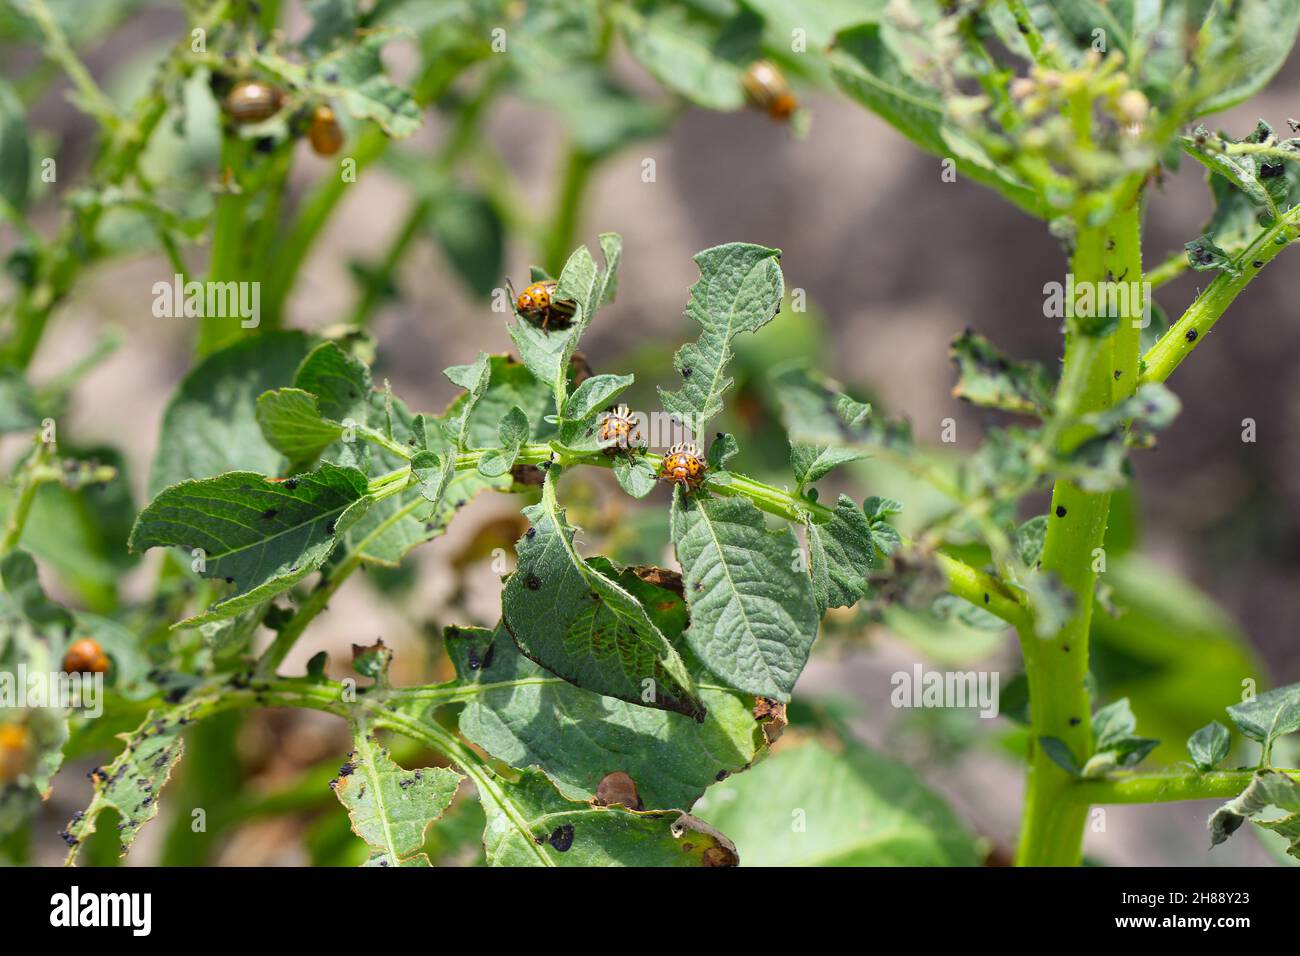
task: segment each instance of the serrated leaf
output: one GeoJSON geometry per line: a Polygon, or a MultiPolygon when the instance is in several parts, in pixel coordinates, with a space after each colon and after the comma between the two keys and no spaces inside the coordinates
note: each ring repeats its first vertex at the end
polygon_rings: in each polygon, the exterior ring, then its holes
{"type": "Polygon", "coordinates": [[[950,807],[908,768],[853,741],[841,740],[834,749],[815,740],[779,750],[750,770],[711,787],[694,812],[733,837],[744,864],[758,866],[976,866],[980,860],[977,845],[950,807]],[[807,821],[804,827],[791,826],[797,820],[807,821]]]}
{"type": "Polygon", "coordinates": [[[209,356],[186,376],[166,410],[149,483],[150,494],[155,497],[167,487],[188,479],[204,478],[230,471],[253,471],[265,475],[281,475],[282,456],[264,439],[256,417],[256,401],[264,392],[291,383],[312,342],[299,332],[271,332],[242,340],[209,356]]]}
{"type": "Polygon", "coordinates": [[[1236,277],[1241,274],[1241,269],[1235,258],[1216,244],[1210,235],[1204,235],[1185,244],[1188,262],[1192,269],[1199,271],[1221,270],[1229,276],[1236,277]]]}
{"type": "Polygon", "coordinates": [[[454,408],[454,415],[450,409],[445,427],[459,450],[468,450],[469,423],[475,406],[487,389],[491,379],[491,368],[488,353],[480,352],[477,360],[472,364],[448,367],[443,373],[454,384],[465,389],[467,393],[454,408]]]}
{"type": "Polygon", "coordinates": [[[355,120],[373,119],[391,137],[404,138],[415,132],[422,123],[421,110],[409,91],[398,86],[386,75],[379,50],[397,35],[396,31],[377,29],[362,33],[355,42],[340,46],[334,51],[315,60],[308,71],[307,83],[319,94],[337,101],[355,120]]]}
{"type": "Polygon", "coordinates": [[[813,586],[819,615],[834,607],[851,607],[868,592],[870,572],[879,566],[871,526],[864,512],[847,495],[840,495],[829,521],[820,524],[810,520],[806,521],[813,586]]]}
{"type": "Polygon", "coordinates": [[[613,471],[617,481],[626,493],[635,498],[643,498],[653,490],[659,479],[654,469],[644,457],[632,455],[619,455],[613,461],[613,471]]]}
{"type": "Polygon", "coordinates": [[[288,472],[295,473],[309,468],[328,447],[343,436],[344,428],[340,423],[326,420],[320,411],[318,396],[297,388],[282,388],[265,393],[257,400],[257,419],[263,435],[269,444],[289,460],[288,472]]]}
{"type": "Polygon", "coordinates": [[[500,447],[492,449],[480,459],[477,467],[479,472],[489,478],[496,478],[508,473],[511,469],[522,445],[529,439],[530,425],[526,414],[517,406],[512,408],[501,421],[498,433],[500,447]]]}
{"type": "Polygon", "coordinates": [[[1078,777],[1082,775],[1082,770],[1079,765],[1068,745],[1059,738],[1052,736],[1040,736],[1037,741],[1044,753],[1056,764],[1072,776],[1078,777]]]}
{"type": "MultiPolygon", "coordinates": [[[[547,671],[520,654],[503,625],[495,631],[473,628],[448,629],[447,645],[465,693],[459,724],[462,734],[496,758],[516,768],[538,767],[548,774],[567,798],[592,799],[603,777],[618,770],[633,777],[645,809],[689,808],[719,776],[741,771],[756,757],[763,735],[742,695],[716,685],[701,684],[700,693],[709,713],[703,723],[610,698],[577,687],[547,671]],[[581,725],[583,733],[575,735],[567,731],[581,725]]],[[[673,601],[670,592],[654,588],[662,600],[673,601]]]]}
{"type": "Polygon", "coordinates": [[[345,352],[334,342],[325,342],[315,348],[306,356],[295,374],[293,386],[316,395],[321,416],[329,420],[341,423],[366,421],[372,382],[369,370],[363,362],[345,352]]]}
{"type": "Polygon", "coordinates": [[[731,243],[704,250],[694,257],[701,277],[691,288],[686,315],[703,326],[699,340],[682,347],[674,357],[674,366],[683,379],[683,386],[675,392],[659,391],[665,410],[679,417],[693,435],[702,436],[707,422],[722,411],[722,395],[732,382],[725,372],[732,355],[732,340],[742,332],[755,332],[772,319],[780,307],[784,286],[778,261],[780,250],[744,243],[731,243]]]}
{"type": "Polygon", "coordinates": [[[791,460],[796,480],[801,488],[818,481],[837,466],[867,457],[866,453],[860,449],[823,447],[796,442],[791,442],[791,460]]]}
{"type": "Polygon", "coordinates": [[[1300,684],[1292,684],[1265,692],[1251,699],[1227,708],[1228,715],[1244,735],[1264,745],[1265,754],[1270,753],[1272,742],[1278,737],[1300,730],[1300,684]]]}
{"type": "Polygon", "coordinates": [[[183,547],[188,561],[191,549],[203,548],[205,566],[200,573],[207,578],[223,579],[234,585],[234,593],[177,626],[191,626],[233,615],[286,590],[321,566],[333,550],[341,533],[371,504],[366,477],[357,470],[323,463],[317,471],[296,477],[292,482],[273,483],[253,472],[232,472],[215,478],[182,482],[163,491],[141,512],[131,533],[130,546],[135,552],[166,545],[183,547]]]}
{"type": "Polygon", "coordinates": [[[73,624],[73,617],[66,609],[50,600],[40,582],[37,566],[30,554],[20,549],[15,549],[0,559],[0,580],[9,599],[11,609],[44,633],[52,629],[61,632],[66,631],[73,624]]]}
{"type": "Polygon", "coordinates": [[[616,397],[633,384],[635,376],[627,375],[600,374],[592,376],[582,382],[566,400],[562,416],[567,420],[578,422],[584,422],[609,406],[616,397]]]}
{"type": "Polygon", "coordinates": [[[1091,726],[1097,750],[1106,750],[1116,742],[1131,735],[1136,730],[1136,718],[1133,713],[1128,699],[1123,698],[1096,711],[1091,718],[1091,726]]]}
{"type": "Polygon", "coordinates": [[[1230,747],[1230,733],[1224,725],[1217,721],[1213,721],[1199,729],[1187,740],[1187,748],[1193,764],[1200,772],[1207,772],[1212,770],[1227,757],[1230,747]]]}
{"type": "Polygon", "coordinates": [[[119,814],[118,839],[122,855],[128,851],[141,827],[158,814],[158,798],[183,752],[182,732],[188,720],[188,707],[153,710],[133,733],[120,735],[126,746],[112,764],[91,772],[94,794],[86,810],[76,815],[68,825],[64,839],[70,845],[69,860],[75,861],[79,845],[96,830],[96,818],[105,809],[112,808],[119,814]]]}
{"type": "Polygon", "coordinates": [[[1039,515],[1025,521],[1016,529],[1014,540],[1016,551],[1022,563],[1029,568],[1036,567],[1044,547],[1049,519],[1048,515],[1039,515]]]}
{"type": "MultiPolygon", "coordinates": [[[[385,431],[391,421],[391,438],[399,444],[418,450],[410,463],[418,486],[374,503],[343,535],[341,543],[332,558],[339,561],[344,554],[359,553],[366,564],[395,567],[409,551],[443,533],[459,507],[487,488],[507,489],[508,479],[486,479],[474,471],[454,472],[454,449],[437,420],[427,421],[421,416],[413,416],[400,400],[385,401],[379,393],[372,393],[371,426],[385,431]],[[429,445],[439,450],[428,451],[429,445]]],[[[380,471],[387,472],[401,468],[405,460],[382,446],[368,449],[380,471]]],[[[477,418],[494,390],[492,384],[470,415],[469,440],[473,444],[478,433],[477,418]]],[[[468,397],[463,394],[453,405],[453,410],[468,397]]]]}
{"type": "Polygon", "coordinates": [[[733,844],[722,835],[686,814],[661,810],[638,812],[619,807],[599,807],[566,799],[540,771],[524,771],[515,782],[494,776],[488,788],[480,787],[480,796],[487,819],[483,842],[489,866],[731,866],[739,862],[733,844]]]}
{"type": "Polygon", "coordinates": [[[889,29],[881,24],[870,23],[840,31],[829,57],[836,82],[844,92],[883,118],[914,143],[932,154],[947,158],[959,152],[963,175],[996,189],[1023,210],[1040,218],[1049,218],[1052,211],[1041,196],[1009,173],[977,144],[946,122],[944,101],[940,91],[917,80],[917,71],[901,60],[881,35],[889,29]]]}
{"type": "Polygon", "coordinates": [[[721,473],[726,467],[727,463],[739,453],[739,447],[734,435],[727,433],[718,433],[709,445],[706,454],[706,462],[708,470],[715,473],[721,473]]]}
{"type": "Polygon", "coordinates": [[[761,512],[745,498],[697,499],[677,491],[672,507],[672,538],[683,573],[686,598],[691,611],[691,624],[684,639],[707,668],[732,687],[787,702],[817,635],[819,619],[811,578],[801,567],[799,543],[788,527],[778,532],[768,532],[761,512]]]}
{"type": "Polygon", "coordinates": [[[980,406],[1025,414],[1045,415],[1051,406],[1052,383],[1045,369],[1037,363],[1013,361],[997,350],[987,338],[968,329],[954,340],[950,348],[950,356],[958,367],[959,379],[952,392],[953,396],[980,406]]]}
{"type": "Polygon", "coordinates": [[[1300,7],[1288,0],[1242,0],[1234,4],[1216,4],[1214,28],[1208,32],[1201,68],[1206,76],[1205,85],[1214,92],[1198,105],[1198,114],[1202,115],[1228,108],[1247,99],[1263,88],[1282,66],[1295,43],[1300,26],[1300,7]]]}
{"type": "Polygon", "coordinates": [[[911,446],[910,433],[905,424],[875,421],[871,415],[871,406],[846,395],[837,383],[808,367],[804,361],[798,360],[772,369],[768,376],[781,407],[781,417],[792,442],[819,447],[856,450],[868,455],[876,446],[903,450],[911,446]]]}
{"type": "Polygon", "coordinates": [[[427,829],[442,815],[454,798],[463,777],[454,770],[439,767],[406,770],[396,764],[386,750],[366,727],[357,725],[354,729],[354,750],[331,786],[341,803],[347,808],[353,831],[372,849],[367,866],[429,866],[429,859],[421,852],[427,829]]]}
{"type": "Polygon", "coordinates": [[[745,103],[742,68],[718,55],[711,47],[710,38],[690,33],[668,16],[640,16],[626,9],[621,11],[625,37],[632,56],[663,85],[707,109],[728,111],[740,109],[745,103]]]}
{"type": "Polygon", "coordinates": [[[1288,775],[1275,770],[1261,769],[1254,774],[1249,785],[1242,793],[1216,810],[1208,819],[1207,826],[1211,835],[1211,847],[1222,844],[1248,820],[1253,820],[1257,825],[1281,834],[1289,841],[1287,854],[1300,859],[1300,785],[1288,775]],[[1284,814],[1281,818],[1259,819],[1269,808],[1275,808],[1284,814]]]}
{"type": "Polygon", "coordinates": [[[502,596],[503,621],[521,651],[533,661],[580,687],[638,705],[681,713],[702,721],[705,712],[681,657],[633,595],[579,556],[574,546],[574,534],[556,500],[553,468],[548,474],[541,504],[524,510],[534,528],[517,543],[518,567],[508,580],[502,596]]]}

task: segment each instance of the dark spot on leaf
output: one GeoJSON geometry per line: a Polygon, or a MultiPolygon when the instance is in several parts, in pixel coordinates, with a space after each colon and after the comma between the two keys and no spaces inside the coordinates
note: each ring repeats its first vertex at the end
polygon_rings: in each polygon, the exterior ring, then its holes
{"type": "Polygon", "coordinates": [[[536,574],[530,573],[525,580],[525,586],[529,589],[534,591],[539,590],[542,586],[542,581],[536,574]]]}
{"type": "Polygon", "coordinates": [[[560,852],[567,852],[572,845],[574,837],[574,826],[571,824],[564,824],[554,829],[550,835],[548,841],[553,848],[560,852]]]}
{"type": "Polygon", "coordinates": [[[692,367],[687,366],[682,368],[681,373],[683,377],[690,377],[693,371],[692,367]]]}
{"type": "Polygon", "coordinates": [[[1065,517],[1067,513],[1067,509],[1063,506],[1058,505],[1055,511],[1056,516],[1061,518],[1065,517]]]}
{"type": "Polygon", "coordinates": [[[261,514],[262,520],[271,520],[278,514],[278,510],[273,508],[268,508],[261,514]]]}
{"type": "Polygon", "coordinates": [[[1069,726],[1078,726],[1081,722],[1080,718],[1076,717],[1072,717],[1068,719],[1069,726]]]}
{"type": "Polygon", "coordinates": [[[235,578],[229,576],[224,579],[226,584],[235,584],[235,578]]]}
{"type": "Polygon", "coordinates": [[[530,527],[526,532],[526,537],[530,539],[536,536],[536,527],[530,527]]]}
{"type": "Polygon", "coordinates": [[[290,478],[284,482],[284,486],[286,489],[291,491],[296,489],[298,486],[298,481],[294,478],[290,478]]]}
{"type": "Polygon", "coordinates": [[[1188,342],[1193,342],[1198,338],[1198,333],[1196,329],[1192,328],[1186,332],[1185,337],[1188,342]]]}
{"type": "Polygon", "coordinates": [[[336,528],[336,522],[332,521],[326,525],[326,533],[329,535],[334,535],[336,528]]]}
{"type": "Polygon", "coordinates": [[[1265,263],[1261,260],[1254,260],[1252,264],[1254,268],[1262,268],[1265,263]]]}
{"type": "Polygon", "coordinates": [[[1119,380],[1122,376],[1122,370],[1115,369],[1113,375],[1114,380],[1119,380]]]}
{"type": "Polygon", "coordinates": [[[345,777],[351,775],[355,770],[355,764],[349,761],[344,763],[339,770],[340,777],[345,777]]]}

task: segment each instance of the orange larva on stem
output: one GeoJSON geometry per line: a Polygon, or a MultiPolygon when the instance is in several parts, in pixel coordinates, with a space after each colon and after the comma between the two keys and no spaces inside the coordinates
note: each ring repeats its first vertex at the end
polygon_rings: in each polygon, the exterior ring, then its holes
{"type": "Polygon", "coordinates": [[[334,112],[329,106],[319,104],[313,112],[309,129],[309,138],[313,151],[319,156],[331,156],[337,153],[343,145],[343,134],[334,112]]]}
{"type": "Polygon", "coordinates": [[[281,108],[283,101],[283,95],[279,89],[270,84],[255,80],[246,80],[238,83],[230,90],[223,104],[225,112],[235,122],[242,125],[260,122],[274,116],[281,108]]]}

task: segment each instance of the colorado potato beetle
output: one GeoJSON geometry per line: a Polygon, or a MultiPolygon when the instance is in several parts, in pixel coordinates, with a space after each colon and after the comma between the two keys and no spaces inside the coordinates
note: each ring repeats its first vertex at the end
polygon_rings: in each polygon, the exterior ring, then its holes
{"type": "Polygon", "coordinates": [[[28,761],[28,733],[25,726],[15,723],[0,724],[0,784],[15,781],[25,771],[28,761]]]}
{"type": "Polygon", "coordinates": [[[73,642],[69,647],[63,659],[63,670],[67,673],[105,673],[109,668],[110,662],[99,643],[89,638],[82,638],[73,642]]]}
{"type": "Polygon", "coordinates": [[[323,104],[316,107],[312,114],[308,135],[313,151],[319,156],[331,156],[337,153],[343,145],[343,134],[334,112],[329,106],[323,104]]]}
{"type": "Polygon", "coordinates": [[[601,444],[608,445],[607,452],[614,453],[623,450],[640,441],[639,422],[626,404],[621,404],[606,413],[601,421],[598,437],[601,444]]]}
{"type": "Polygon", "coordinates": [[[558,283],[552,280],[534,282],[526,287],[516,298],[515,303],[517,312],[533,324],[545,330],[550,327],[562,328],[568,325],[575,312],[574,303],[555,299],[555,293],[558,283]]]}
{"type": "Polygon", "coordinates": [[[239,124],[252,124],[268,119],[279,111],[283,102],[283,94],[278,88],[262,81],[246,80],[235,84],[224,101],[223,108],[233,121],[239,124]]]}
{"type": "Polygon", "coordinates": [[[703,480],[706,469],[706,465],[702,452],[694,442],[683,442],[673,445],[661,462],[660,477],[671,484],[679,484],[690,490],[698,488],[703,480]]]}
{"type": "Polygon", "coordinates": [[[752,105],[761,110],[774,120],[788,121],[798,107],[798,103],[784,75],[775,64],[767,60],[758,60],[751,64],[744,74],[743,83],[747,97],[752,105]]]}

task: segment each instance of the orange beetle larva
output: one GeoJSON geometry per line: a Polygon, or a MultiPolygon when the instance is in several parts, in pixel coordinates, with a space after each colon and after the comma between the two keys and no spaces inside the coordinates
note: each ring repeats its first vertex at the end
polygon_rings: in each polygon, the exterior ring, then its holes
{"type": "Polygon", "coordinates": [[[692,442],[684,442],[673,445],[669,450],[669,454],[663,458],[660,470],[660,477],[669,483],[682,485],[689,490],[697,489],[702,482],[707,467],[699,447],[692,442]]]}
{"type": "Polygon", "coordinates": [[[67,673],[103,673],[107,671],[110,663],[101,646],[91,638],[80,638],[70,645],[63,659],[63,670],[67,673]]]}
{"type": "Polygon", "coordinates": [[[334,112],[329,106],[323,104],[316,107],[312,115],[309,130],[309,138],[313,151],[319,156],[331,156],[337,153],[343,145],[343,134],[334,112]]]}
{"type": "Polygon", "coordinates": [[[8,783],[17,779],[26,769],[29,755],[28,748],[28,731],[23,725],[15,723],[0,724],[0,783],[8,783]]]}

